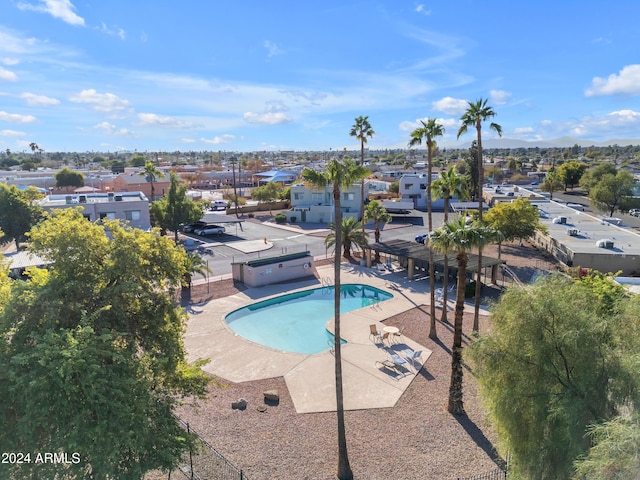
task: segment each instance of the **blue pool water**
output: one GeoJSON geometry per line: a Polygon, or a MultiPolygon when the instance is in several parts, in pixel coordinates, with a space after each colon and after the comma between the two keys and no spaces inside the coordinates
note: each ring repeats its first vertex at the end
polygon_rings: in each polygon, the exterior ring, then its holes
{"type": "MultiPolygon", "coordinates": [[[[333,343],[333,336],[325,328],[326,322],[334,316],[334,287],[323,287],[289,294],[256,303],[232,312],[225,317],[228,325],[235,333],[254,342],[279,350],[305,354],[319,353],[329,348],[329,342],[333,343]]],[[[340,312],[344,313],[365,307],[393,298],[393,295],[374,287],[358,284],[343,284],[341,288],[340,312]]]]}

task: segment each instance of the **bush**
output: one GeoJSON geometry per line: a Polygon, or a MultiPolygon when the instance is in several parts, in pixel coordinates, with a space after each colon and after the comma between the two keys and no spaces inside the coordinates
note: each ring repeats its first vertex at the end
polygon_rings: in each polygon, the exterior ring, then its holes
{"type": "Polygon", "coordinates": [[[297,222],[296,221],[296,217],[294,216],[293,216],[290,218],[290,222],[293,223],[297,222]]]}
{"type": "Polygon", "coordinates": [[[275,215],[275,219],[276,223],[285,223],[286,221],[286,216],[284,213],[280,213],[275,215]]]}

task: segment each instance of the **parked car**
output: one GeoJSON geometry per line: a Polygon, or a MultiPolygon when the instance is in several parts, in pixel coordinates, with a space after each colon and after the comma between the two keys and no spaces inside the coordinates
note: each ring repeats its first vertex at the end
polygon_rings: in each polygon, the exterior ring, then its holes
{"type": "Polygon", "coordinates": [[[207,226],[195,230],[194,233],[198,235],[204,236],[211,235],[219,235],[225,232],[225,228],[223,226],[213,225],[207,225],[207,226]]]}
{"type": "Polygon", "coordinates": [[[425,244],[425,243],[428,239],[430,235],[431,234],[428,233],[424,234],[418,235],[415,237],[415,241],[420,244],[425,244]]]}
{"type": "Polygon", "coordinates": [[[640,209],[630,209],[628,213],[632,216],[636,217],[640,217],[640,209]]]}
{"type": "Polygon", "coordinates": [[[568,202],[566,205],[567,207],[575,209],[575,210],[584,211],[585,209],[584,205],[577,203],[568,202]]]}
{"type": "Polygon", "coordinates": [[[226,209],[228,206],[227,202],[218,200],[219,201],[213,201],[210,206],[210,210],[226,209]]]}
{"type": "Polygon", "coordinates": [[[207,226],[207,222],[199,221],[192,224],[189,224],[183,227],[183,232],[188,233],[195,232],[196,229],[201,229],[207,226]]]}

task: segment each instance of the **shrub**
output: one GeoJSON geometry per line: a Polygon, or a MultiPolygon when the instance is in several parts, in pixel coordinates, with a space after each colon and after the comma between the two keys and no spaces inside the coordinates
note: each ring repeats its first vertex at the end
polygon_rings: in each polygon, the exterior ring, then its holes
{"type": "Polygon", "coordinates": [[[476,281],[472,281],[465,285],[465,298],[471,298],[475,296],[476,281]]]}
{"type": "Polygon", "coordinates": [[[286,216],[284,213],[280,213],[275,215],[275,219],[276,223],[285,223],[286,221],[286,216]]]}
{"type": "Polygon", "coordinates": [[[290,218],[290,222],[293,223],[297,222],[296,221],[296,217],[294,216],[293,216],[290,218]]]}

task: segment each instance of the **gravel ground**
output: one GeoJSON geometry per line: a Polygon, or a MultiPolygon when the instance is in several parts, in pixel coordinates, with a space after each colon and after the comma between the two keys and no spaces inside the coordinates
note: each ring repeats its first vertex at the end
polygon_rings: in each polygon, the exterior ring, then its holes
{"type": "MultiPolygon", "coordinates": [[[[476,475],[495,470],[499,461],[494,450],[495,434],[488,425],[479,405],[476,382],[468,369],[464,373],[464,395],[466,416],[458,417],[450,415],[446,410],[450,373],[450,346],[452,342],[452,325],[438,322],[438,340],[428,339],[429,306],[421,306],[388,319],[384,323],[405,329],[405,334],[434,352],[394,408],[345,412],[349,458],[355,478],[371,480],[395,478],[405,480],[442,479],[447,480],[476,475]]],[[[336,413],[297,414],[282,377],[270,379],[228,385],[223,388],[212,388],[206,402],[181,407],[177,413],[198,433],[252,480],[301,479],[317,480],[334,479],[337,465],[336,413]],[[263,402],[263,392],[272,389],[280,391],[280,402],[261,413],[255,408],[263,402]],[[249,405],[245,411],[231,410],[231,401],[245,397],[249,405]]],[[[554,271],[557,265],[529,244],[522,247],[514,244],[503,246],[502,255],[512,269],[526,281],[538,270],[554,271]]],[[[217,284],[215,296],[226,296],[239,291],[230,280],[217,284]]],[[[490,329],[490,317],[481,317],[480,332],[490,329]]],[[[471,333],[472,315],[466,314],[464,328],[466,334],[471,333]]],[[[497,251],[487,250],[486,255],[496,255],[497,251]]],[[[448,318],[453,322],[453,311],[448,318]]]]}

